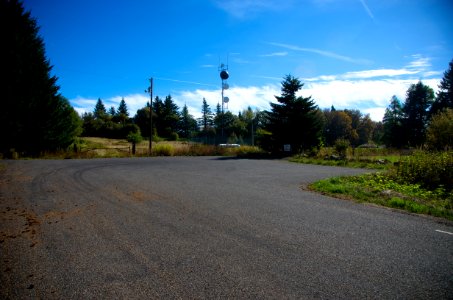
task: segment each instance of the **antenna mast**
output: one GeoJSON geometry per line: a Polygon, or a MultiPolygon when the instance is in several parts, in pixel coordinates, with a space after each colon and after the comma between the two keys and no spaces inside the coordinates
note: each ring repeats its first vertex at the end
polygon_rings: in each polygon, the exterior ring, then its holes
{"type": "Polygon", "coordinates": [[[221,121],[221,130],[222,138],[224,138],[224,104],[229,102],[229,98],[224,96],[224,90],[227,90],[229,87],[227,80],[229,78],[228,67],[228,57],[227,59],[227,65],[221,63],[218,70],[220,73],[220,75],[222,87],[221,91],[222,105],[221,110],[222,108],[221,114],[222,112],[221,121]]]}

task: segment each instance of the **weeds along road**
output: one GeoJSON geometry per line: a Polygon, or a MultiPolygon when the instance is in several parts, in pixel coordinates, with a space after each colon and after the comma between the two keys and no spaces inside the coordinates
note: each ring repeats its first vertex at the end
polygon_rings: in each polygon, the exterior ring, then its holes
{"type": "Polygon", "coordinates": [[[359,299],[368,298],[445,299],[453,297],[453,234],[453,226],[429,218],[405,214],[378,207],[339,200],[304,191],[301,185],[328,176],[360,173],[364,170],[296,164],[283,161],[225,159],[212,157],[174,157],[125,159],[4,161],[0,176],[1,282],[1,298],[91,299],[208,298],[290,298],[297,299],[330,298],[359,299]]]}

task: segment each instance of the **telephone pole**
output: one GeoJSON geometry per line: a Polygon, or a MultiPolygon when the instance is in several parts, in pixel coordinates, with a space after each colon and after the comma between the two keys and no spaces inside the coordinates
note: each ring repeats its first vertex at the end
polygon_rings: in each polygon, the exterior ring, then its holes
{"type": "Polygon", "coordinates": [[[152,145],[153,127],[152,117],[153,111],[152,107],[153,95],[153,78],[150,78],[149,81],[150,81],[150,85],[147,91],[150,95],[150,100],[149,104],[150,110],[150,131],[149,148],[149,154],[151,157],[152,149],[152,145]]]}

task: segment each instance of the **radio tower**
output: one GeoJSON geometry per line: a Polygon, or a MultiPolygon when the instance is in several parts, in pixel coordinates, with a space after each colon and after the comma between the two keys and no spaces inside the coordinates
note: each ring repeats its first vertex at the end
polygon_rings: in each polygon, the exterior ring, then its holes
{"type": "Polygon", "coordinates": [[[223,139],[224,137],[224,105],[229,102],[229,98],[224,96],[224,90],[227,90],[229,87],[227,80],[229,77],[228,69],[228,65],[221,63],[219,67],[221,82],[222,86],[221,93],[222,100],[221,113],[222,113],[221,120],[221,133],[223,139]]]}

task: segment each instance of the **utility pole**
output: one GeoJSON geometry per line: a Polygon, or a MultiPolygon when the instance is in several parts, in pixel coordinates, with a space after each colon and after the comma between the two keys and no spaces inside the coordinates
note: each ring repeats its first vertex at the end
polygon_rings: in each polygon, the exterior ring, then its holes
{"type": "Polygon", "coordinates": [[[150,95],[150,104],[149,102],[150,108],[150,132],[149,149],[149,154],[151,157],[152,149],[152,145],[153,127],[152,117],[153,111],[152,107],[153,95],[153,78],[150,78],[149,81],[150,81],[150,85],[147,91],[150,95]]]}

